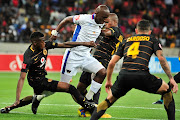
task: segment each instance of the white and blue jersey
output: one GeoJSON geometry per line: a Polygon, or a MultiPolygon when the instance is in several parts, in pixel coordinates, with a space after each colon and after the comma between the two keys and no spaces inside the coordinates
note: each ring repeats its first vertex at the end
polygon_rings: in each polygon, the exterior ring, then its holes
{"type": "MultiPolygon", "coordinates": [[[[95,14],[91,15],[87,14],[82,14],[84,15],[77,15],[73,17],[73,21],[76,25],[77,24],[76,28],[73,35],[72,41],[74,42],[78,41],[76,42],[88,42],[93,41],[95,42],[98,37],[99,36],[101,32],[101,28],[102,28],[104,24],[98,24],[96,23],[94,18],[95,16],[95,14]]],[[[77,53],[81,52],[81,54],[85,53],[86,54],[90,52],[91,48],[84,46],[78,46],[70,49],[72,50],[70,51],[79,52],[77,53]]]]}
{"type": "MultiPolygon", "coordinates": [[[[90,51],[91,49],[90,47],[82,46],[76,46],[78,47],[70,48],[66,49],[66,51],[63,58],[63,61],[61,69],[62,75],[65,74],[69,76],[71,76],[76,75],[78,68],[80,68],[85,71],[93,73],[97,73],[100,69],[104,68],[95,58],[90,55],[90,51]]],[[[91,15],[87,14],[84,14],[80,15],[75,15],[73,18],[73,22],[77,25],[73,35],[72,42],[88,42],[93,41],[95,42],[99,35],[100,35],[102,27],[105,25],[103,24],[97,24],[95,21],[95,14],[91,15]]],[[[61,81],[65,82],[69,82],[69,80],[62,80],[67,77],[62,76],[64,77],[61,76],[61,81]]],[[[67,79],[69,79],[69,77],[68,76],[67,79]]]]}

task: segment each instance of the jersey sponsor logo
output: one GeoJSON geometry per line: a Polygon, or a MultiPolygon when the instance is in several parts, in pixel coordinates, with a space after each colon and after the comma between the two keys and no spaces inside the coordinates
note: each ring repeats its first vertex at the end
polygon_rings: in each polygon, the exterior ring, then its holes
{"type": "Polygon", "coordinates": [[[81,15],[76,15],[74,18],[75,20],[79,20],[80,16],[81,15]]]}
{"type": "Polygon", "coordinates": [[[150,36],[132,36],[134,37],[129,37],[127,40],[127,42],[132,41],[149,41],[150,40],[150,36]]]}

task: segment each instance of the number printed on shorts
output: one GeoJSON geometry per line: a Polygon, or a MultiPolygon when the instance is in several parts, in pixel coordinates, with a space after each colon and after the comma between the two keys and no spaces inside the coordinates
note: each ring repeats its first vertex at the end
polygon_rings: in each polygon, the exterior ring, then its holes
{"type": "Polygon", "coordinates": [[[140,42],[134,42],[131,46],[130,44],[130,48],[129,46],[127,53],[127,56],[130,56],[131,55],[133,60],[134,59],[135,59],[139,53],[139,48],[140,42]]]}

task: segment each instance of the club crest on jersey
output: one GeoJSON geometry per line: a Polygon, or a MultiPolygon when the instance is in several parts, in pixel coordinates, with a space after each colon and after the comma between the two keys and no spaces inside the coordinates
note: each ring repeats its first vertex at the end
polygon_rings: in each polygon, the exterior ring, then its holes
{"type": "Polygon", "coordinates": [[[47,55],[47,50],[45,49],[43,49],[43,54],[46,55],[47,55]]]}
{"type": "Polygon", "coordinates": [[[74,18],[75,20],[79,20],[80,16],[81,15],[76,15],[74,18]]]}

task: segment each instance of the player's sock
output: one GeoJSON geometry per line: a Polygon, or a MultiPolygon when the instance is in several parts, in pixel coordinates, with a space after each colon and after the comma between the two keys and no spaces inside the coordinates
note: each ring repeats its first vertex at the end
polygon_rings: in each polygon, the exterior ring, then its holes
{"type": "Polygon", "coordinates": [[[89,100],[91,100],[94,94],[96,94],[101,87],[103,85],[99,83],[93,80],[92,80],[90,89],[88,93],[86,94],[86,98],[89,100]]]}
{"type": "Polygon", "coordinates": [[[97,109],[96,107],[92,115],[90,120],[97,120],[104,114],[107,109],[108,108],[112,105],[107,98],[106,100],[100,103],[97,107],[97,109]]]}
{"type": "Polygon", "coordinates": [[[16,108],[24,106],[29,104],[33,102],[32,101],[33,96],[28,96],[24,97],[24,98],[20,100],[19,104],[15,105],[17,106],[12,105],[4,108],[7,110],[5,111],[8,112],[16,108]]]}
{"type": "Polygon", "coordinates": [[[168,120],[175,120],[175,104],[171,90],[171,88],[169,88],[167,92],[163,94],[164,106],[164,107],[166,111],[168,116],[168,120]]]}
{"type": "Polygon", "coordinates": [[[84,101],[83,100],[85,99],[80,93],[74,86],[70,85],[68,93],[70,93],[75,101],[76,102],[82,106],[84,107],[84,101]]]}
{"type": "Polygon", "coordinates": [[[26,97],[22,99],[21,99],[19,104],[15,106],[10,108],[11,110],[15,108],[21,107],[29,104],[33,102],[32,101],[33,96],[28,96],[26,97]]]}
{"type": "Polygon", "coordinates": [[[84,93],[84,91],[80,93],[84,96],[87,94],[87,90],[86,89],[84,93]]]}

